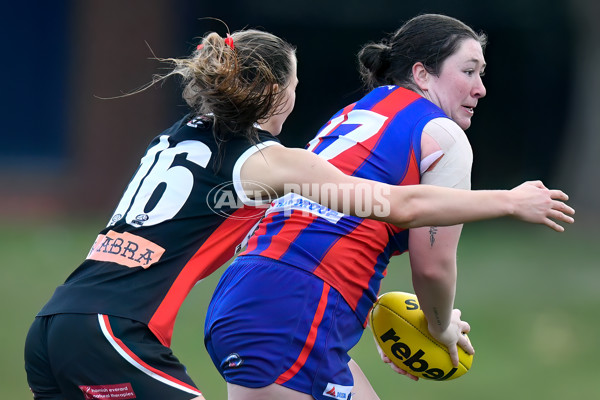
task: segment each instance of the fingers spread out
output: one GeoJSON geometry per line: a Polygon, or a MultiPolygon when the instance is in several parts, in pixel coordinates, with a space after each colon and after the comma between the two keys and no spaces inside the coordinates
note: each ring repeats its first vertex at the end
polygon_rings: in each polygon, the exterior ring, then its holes
{"type": "Polygon", "coordinates": [[[544,221],[544,224],[554,230],[558,232],[564,232],[564,227],[558,224],[554,221],[548,218],[547,217],[544,221]]]}
{"type": "Polygon", "coordinates": [[[544,189],[546,188],[544,184],[540,180],[536,180],[534,181],[528,181],[524,183],[529,184],[530,184],[539,188],[543,188],[544,189]]]}
{"type": "Polygon", "coordinates": [[[393,364],[391,364],[392,369],[398,373],[407,377],[415,381],[419,381],[419,377],[413,375],[401,369],[393,364]]]}
{"type": "Polygon", "coordinates": [[[552,199],[566,201],[570,198],[569,197],[567,194],[560,190],[550,190],[550,195],[552,199]]]}
{"type": "Polygon", "coordinates": [[[411,374],[395,365],[388,356],[383,353],[382,352],[381,357],[383,362],[389,364],[391,369],[398,373],[407,377],[415,381],[418,381],[419,379],[418,377],[411,374]]]}
{"type": "MultiPolygon", "coordinates": [[[[448,349],[451,360],[452,363],[454,367],[458,367],[459,363],[459,358],[457,346],[449,346],[448,349]]],[[[460,339],[459,342],[460,344],[460,339]]]]}
{"type": "Polygon", "coordinates": [[[571,207],[560,201],[555,200],[552,205],[552,210],[571,215],[575,215],[575,210],[571,207]]]}
{"type": "MultiPolygon", "coordinates": [[[[562,232],[566,229],[554,221],[559,221],[571,224],[574,223],[574,218],[571,216],[575,214],[575,210],[561,201],[553,200],[552,203],[552,208],[546,211],[546,217],[543,221],[543,223],[552,229],[558,232],[562,232]]],[[[559,191],[555,191],[555,192],[563,193],[559,191]]]]}
{"type": "Polygon", "coordinates": [[[471,355],[473,355],[475,351],[467,335],[463,335],[461,336],[463,337],[459,338],[458,345],[466,352],[471,355]]]}
{"type": "Polygon", "coordinates": [[[548,217],[551,218],[568,223],[572,223],[574,222],[574,218],[570,216],[565,214],[562,212],[555,209],[548,211],[548,217]]]}
{"type": "Polygon", "coordinates": [[[465,334],[470,332],[471,328],[469,323],[465,321],[461,321],[461,333],[463,333],[465,334]]]}

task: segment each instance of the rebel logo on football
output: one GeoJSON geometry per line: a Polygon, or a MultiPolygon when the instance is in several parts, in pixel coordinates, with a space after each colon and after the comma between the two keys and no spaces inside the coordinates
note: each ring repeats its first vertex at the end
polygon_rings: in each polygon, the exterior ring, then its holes
{"type": "Polygon", "coordinates": [[[401,339],[396,333],[392,327],[389,330],[380,336],[382,343],[390,341],[393,342],[390,349],[392,354],[412,371],[422,373],[423,377],[440,381],[446,380],[452,376],[457,370],[457,368],[453,368],[447,372],[439,368],[429,368],[429,364],[425,359],[426,353],[421,348],[414,352],[409,346],[409,345],[399,340],[401,339]]]}

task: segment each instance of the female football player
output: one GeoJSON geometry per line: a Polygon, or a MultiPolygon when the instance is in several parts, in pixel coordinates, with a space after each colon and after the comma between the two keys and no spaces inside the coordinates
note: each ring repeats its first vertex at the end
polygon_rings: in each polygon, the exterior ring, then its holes
{"type": "MultiPolygon", "coordinates": [[[[510,215],[526,221],[545,224],[554,229],[563,230],[555,221],[571,222],[571,209],[562,202],[568,198],[560,191],[546,189],[541,182],[526,183],[510,191],[471,191],[424,186],[403,187],[362,179],[345,174],[324,159],[306,150],[285,148],[275,139],[293,108],[297,82],[295,49],[275,35],[256,30],[246,30],[222,37],[215,33],[207,34],[189,58],[169,60],[175,68],[163,78],[175,75],[183,77],[183,96],[190,108],[189,114],[152,140],[106,227],[100,231],[86,258],[56,291],[34,320],[26,340],[25,355],[27,378],[35,397],[49,399],[106,398],[112,394],[121,398],[166,399],[202,399],[201,393],[169,348],[174,322],[180,306],[193,286],[231,258],[265,210],[257,206],[303,184],[335,184],[339,186],[339,200],[345,195],[349,198],[348,212],[353,215],[356,186],[368,202],[361,203],[361,213],[400,226],[449,225],[472,220],[510,215]]],[[[326,200],[317,190],[310,198],[336,209],[342,209],[329,190],[326,200]]]]}
{"type": "MultiPolygon", "coordinates": [[[[229,400],[350,398],[376,398],[376,394],[362,382],[357,386],[357,366],[351,362],[348,352],[359,340],[391,256],[409,250],[415,291],[426,315],[431,333],[448,347],[453,364],[458,362],[457,345],[472,353],[473,348],[464,335],[470,328],[453,306],[456,283],[456,251],[462,225],[440,226],[436,223],[407,230],[397,224],[371,220],[323,209],[310,200],[292,193],[274,201],[242,255],[238,257],[222,276],[208,310],[205,329],[205,343],[215,365],[227,381],[229,400]]],[[[308,150],[347,174],[405,188],[433,186],[469,191],[472,151],[464,131],[469,127],[478,102],[487,94],[481,79],[486,65],[483,52],[487,39],[456,19],[440,15],[422,15],[409,21],[391,36],[378,43],[367,44],[359,53],[361,71],[369,92],[363,98],[339,111],[325,124],[308,146],[308,150]]],[[[261,169],[266,174],[270,151],[278,151],[279,147],[271,146],[260,156],[247,161],[241,171],[242,179],[253,179],[261,169]]],[[[272,174],[261,181],[273,186],[278,184],[272,174]]],[[[272,171],[284,163],[269,164],[272,171]]]]}

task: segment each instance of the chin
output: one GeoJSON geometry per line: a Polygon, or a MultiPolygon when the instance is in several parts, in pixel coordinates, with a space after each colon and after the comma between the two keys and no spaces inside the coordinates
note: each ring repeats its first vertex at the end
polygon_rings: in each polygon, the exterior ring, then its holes
{"type": "Polygon", "coordinates": [[[463,121],[457,124],[461,127],[461,129],[466,130],[471,126],[471,121],[469,120],[465,121],[463,121]]]}

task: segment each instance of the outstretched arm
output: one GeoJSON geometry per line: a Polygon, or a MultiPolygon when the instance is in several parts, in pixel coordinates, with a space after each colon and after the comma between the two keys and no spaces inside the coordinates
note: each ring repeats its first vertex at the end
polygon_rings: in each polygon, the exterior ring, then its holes
{"type": "Polygon", "coordinates": [[[291,191],[296,191],[304,185],[310,185],[310,190],[298,194],[338,211],[362,217],[385,221],[406,228],[425,226],[445,226],[480,220],[509,216],[526,222],[544,224],[559,232],[565,229],[555,221],[573,223],[574,210],[565,204],[569,197],[560,190],[549,190],[540,182],[527,182],[511,190],[466,190],[445,188],[429,185],[395,186],[346,175],[328,162],[315,154],[303,149],[288,148],[281,146],[270,146],[252,155],[244,164],[241,170],[241,181],[259,181],[263,186],[252,188],[253,192],[264,190],[264,186],[269,186],[273,191],[262,195],[280,196],[291,191]]]}

